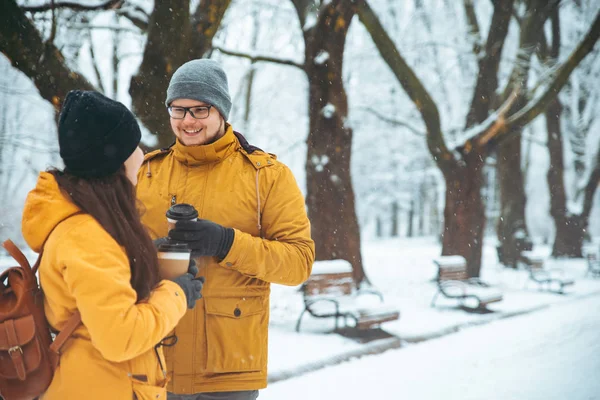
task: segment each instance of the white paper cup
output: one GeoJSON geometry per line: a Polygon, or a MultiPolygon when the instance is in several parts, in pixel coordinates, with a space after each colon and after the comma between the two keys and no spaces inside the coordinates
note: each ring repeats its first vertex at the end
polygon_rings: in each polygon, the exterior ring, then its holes
{"type": "Polygon", "coordinates": [[[161,279],[173,279],[186,273],[189,267],[191,250],[183,252],[179,251],[175,252],[167,251],[158,251],[159,271],[161,279]]]}

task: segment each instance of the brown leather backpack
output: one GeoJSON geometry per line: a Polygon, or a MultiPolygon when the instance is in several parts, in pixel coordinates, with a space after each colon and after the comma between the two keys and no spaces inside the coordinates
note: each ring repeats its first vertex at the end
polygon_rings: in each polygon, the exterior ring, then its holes
{"type": "Polygon", "coordinates": [[[0,396],[6,400],[31,400],[44,393],[50,384],[54,373],[58,365],[61,347],[81,322],[79,311],[71,316],[63,330],[52,340],[51,329],[45,317],[42,291],[37,282],[36,274],[41,258],[41,253],[33,269],[24,255],[11,240],[7,240],[2,245],[20,266],[9,268],[0,275],[0,396]]]}

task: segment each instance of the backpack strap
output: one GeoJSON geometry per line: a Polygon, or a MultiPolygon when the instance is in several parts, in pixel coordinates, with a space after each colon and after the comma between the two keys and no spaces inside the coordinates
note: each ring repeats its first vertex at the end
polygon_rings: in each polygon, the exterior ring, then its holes
{"type": "Polygon", "coordinates": [[[7,251],[19,264],[22,268],[28,272],[35,274],[41,258],[41,253],[34,267],[36,269],[32,269],[29,262],[25,256],[22,252],[12,241],[13,240],[7,239],[9,240],[4,241],[2,245],[7,251]]]}
{"type": "Polygon", "coordinates": [[[64,328],[59,332],[50,346],[50,351],[52,366],[55,371],[58,366],[60,355],[60,351],[67,340],[81,323],[81,314],[77,309],[72,316],[68,319],[66,324],[64,328]]]}

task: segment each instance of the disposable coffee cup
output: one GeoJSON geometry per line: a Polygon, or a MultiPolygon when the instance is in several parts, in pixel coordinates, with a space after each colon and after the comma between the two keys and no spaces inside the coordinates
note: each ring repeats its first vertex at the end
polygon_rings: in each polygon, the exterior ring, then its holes
{"type": "Polygon", "coordinates": [[[167,210],[166,214],[168,225],[168,229],[169,231],[175,228],[176,222],[183,220],[193,221],[197,220],[198,214],[197,210],[191,205],[184,203],[176,204],[172,206],[167,210]]]}
{"type": "Polygon", "coordinates": [[[161,279],[172,279],[185,274],[188,270],[190,259],[191,251],[185,243],[166,243],[158,245],[158,250],[159,272],[161,279]]]}

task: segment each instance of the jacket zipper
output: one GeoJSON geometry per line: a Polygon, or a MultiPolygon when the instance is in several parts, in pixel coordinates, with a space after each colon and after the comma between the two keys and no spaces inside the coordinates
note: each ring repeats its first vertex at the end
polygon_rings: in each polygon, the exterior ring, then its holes
{"type": "Polygon", "coordinates": [[[176,195],[171,195],[171,205],[175,205],[176,203],[176,195]]]}

